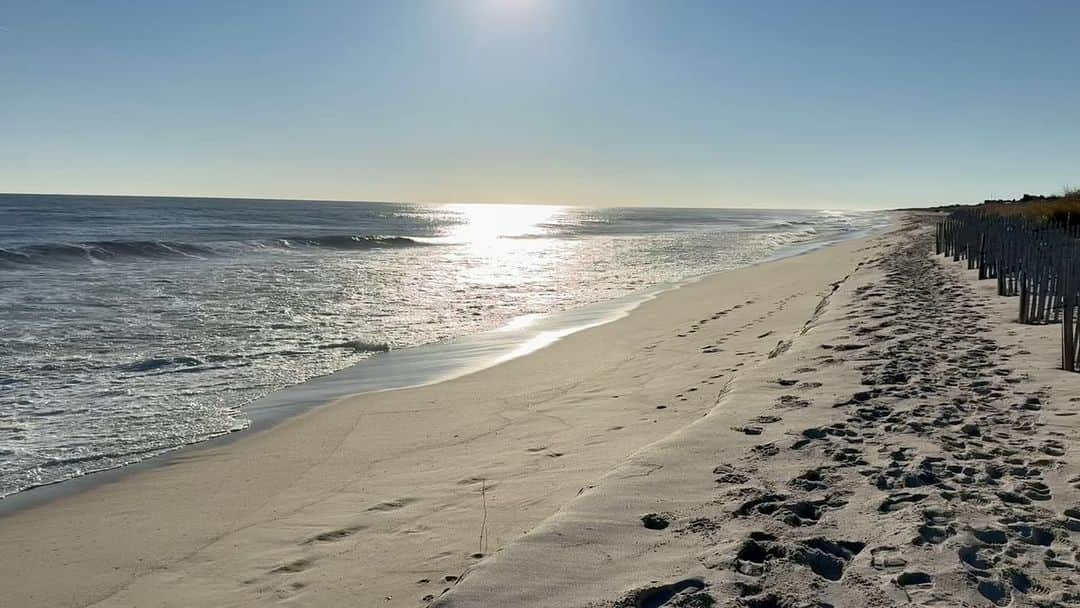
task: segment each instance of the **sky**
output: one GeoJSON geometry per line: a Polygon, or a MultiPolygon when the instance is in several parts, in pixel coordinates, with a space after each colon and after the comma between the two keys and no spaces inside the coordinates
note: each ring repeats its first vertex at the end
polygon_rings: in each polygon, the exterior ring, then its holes
{"type": "Polygon", "coordinates": [[[188,195],[424,202],[525,202],[567,204],[809,208],[873,208],[938,204],[1051,192],[1080,183],[1079,1],[729,2],[718,0],[357,0],[148,2],[99,0],[0,0],[0,192],[188,195]]]}

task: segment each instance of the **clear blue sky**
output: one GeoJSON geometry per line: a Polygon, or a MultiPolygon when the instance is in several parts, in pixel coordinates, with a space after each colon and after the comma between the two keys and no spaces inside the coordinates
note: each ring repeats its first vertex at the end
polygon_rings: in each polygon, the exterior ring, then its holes
{"type": "Polygon", "coordinates": [[[873,1],[765,2],[590,0],[176,1],[0,1],[0,191],[203,195],[448,202],[504,201],[613,205],[660,204],[693,206],[884,207],[1056,191],[1080,181],[1080,2],[879,2],[873,1]]]}

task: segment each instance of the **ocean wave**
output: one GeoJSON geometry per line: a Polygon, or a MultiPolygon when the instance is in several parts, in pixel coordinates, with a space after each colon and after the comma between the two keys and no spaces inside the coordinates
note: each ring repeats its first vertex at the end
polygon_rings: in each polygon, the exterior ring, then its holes
{"type": "Polygon", "coordinates": [[[370,235],[327,235],[329,236],[305,237],[289,237],[271,240],[268,244],[274,245],[285,248],[308,247],[315,248],[325,248],[351,250],[355,249],[402,248],[434,245],[435,243],[423,241],[415,238],[400,236],[370,235]]]}
{"type": "Polygon", "coordinates": [[[761,235],[762,241],[774,246],[784,246],[811,240],[818,236],[818,231],[811,226],[801,230],[793,230],[789,231],[765,233],[761,235]]]}
{"type": "Polygon", "coordinates": [[[202,258],[213,254],[212,250],[205,246],[187,243],[164,241],[98,241],[79,243],[49,243],[29,245],[12,249],[0,249],[0,261],[12,264],[36,264],[69,261],[107,261],[124,258],[164,258],[175,257],[202,258]]]}
{"type": "Polygon", "coordinates": [[[14,248],[0,248],[0,266],[12,267],[25,266],[67,264],[74,262],[115,262],[127,260],[184,258],[189,259],[204,259],[226,255],[239,249],[265,249],[269,247],[284,249],[311,248],[322,248],[340,250],[365,250],[383,248],[399,248],[428,246],[437,244],[405,236],[365,235],[326,235],[289,237],[247,242],[229,241],[201,243],[190,243],[167,241],[131,240],[99,241],[75,243],[48,243],[27,245],[14,248]]]}
{"type": "Polygon", "coordinates": [[[203,365],[204,362],[194,357],[186,356],[179,356],[175,357],[152,357],[131,363],[118,366],[117,369],[124,372],[134,373],[149,372],[172,367],[194,367],[203,365]]]}
{"type": "Polygon", "coordinates": [[[800,226],[812,226],[821,222],[818,220],[803,220],[792,219],[788,220],[780,220],[770,221],[762,227],[767,230],[800,226]]]}
{"type": "Polygon", "coordinates": [[[526,233],[507,235],[499,235],[498,239],[517,240],[547,239],[560,238],[567,239],[576,237],[580,235],[570,234],[544,233],[540,232],[528,232],[526,233]]]}
{"type": "Polygon", "coordinates": [[[391,350],[391,346],[383,342],[373,342],[359,339],[333,343],[331,343],[318,346],[319,349],[349,349],[358,352],[385,352],[391,350]]]}

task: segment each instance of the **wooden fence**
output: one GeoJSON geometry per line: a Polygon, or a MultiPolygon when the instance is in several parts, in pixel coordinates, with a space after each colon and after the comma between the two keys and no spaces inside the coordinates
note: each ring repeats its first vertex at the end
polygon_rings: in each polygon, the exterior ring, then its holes
{"type": "Polygon", "coordinates": [[[956,261],[966,260],[969,269],[978,269],[980,279],[996,279],[999,296],[1018,296],[1018,321],[1027,324],[1062,323],[1062,368],[1069,371],[1080,371],[1080,310],[1080,236],[1075,225],[1055,226],[1039,220],[1017,216],[1000,216],[973,210],[961,210],[952,213],[937,225],[936,252],[940,255],[950,256],[956,261]]]}

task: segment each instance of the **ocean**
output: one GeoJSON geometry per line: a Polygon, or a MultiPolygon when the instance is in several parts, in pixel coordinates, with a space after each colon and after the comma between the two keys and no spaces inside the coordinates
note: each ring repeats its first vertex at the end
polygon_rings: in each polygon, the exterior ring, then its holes
{"type": "Polygon", "coordinates": [[[440,205],[196,198],[0,195],[0,496],[127,464],[250,426],[250,404],[278,390],[347,368],[397,364],[392,354],[423,345],[437,345],[602,302],[628,298],[712,272],[745,266],[867,233],[886,221],[881,212],[647,208],[593,208],[522,205],[440,205]]]}

